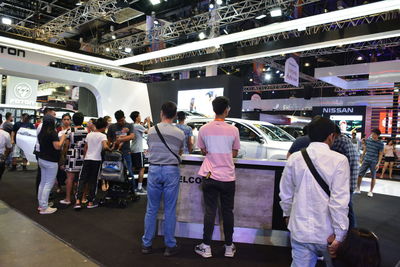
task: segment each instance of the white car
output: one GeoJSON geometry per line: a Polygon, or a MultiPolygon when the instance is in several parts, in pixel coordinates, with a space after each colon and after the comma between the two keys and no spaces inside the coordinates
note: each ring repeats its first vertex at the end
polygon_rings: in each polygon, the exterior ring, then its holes
{"type": "MultiPolygon", "coordinates": [[[[295,139],[289,134],[277,126],[267,122],[230,118],[228,118],[224,121],[238,128],[240,136],[241,148],[239,152],[239,157],[244,158],[267,159],[282,160],[286,160],[286,156],[289,149],[295,139]]],[[[201,118],[197,119],[193,119],[187,122],[188,125],[195,127],[198,131],[201,126],[213,120],[212,119],[206,118],[201,118]]]]}

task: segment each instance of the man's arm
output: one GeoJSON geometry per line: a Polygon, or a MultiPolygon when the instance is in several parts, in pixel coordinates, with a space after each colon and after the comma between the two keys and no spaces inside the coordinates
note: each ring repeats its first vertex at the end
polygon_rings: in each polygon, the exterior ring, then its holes
{"type": "Polygon", "coordinates": [[[330,190],[331,194],[328,205],[332,222],[333,230],[334,228],[335,241],[333,241],[331,245],[333,250],[335,251],[340,243],[342,242],[347,232],[349,224],[348,213],[349,209],[350,193],[349,183],[350,175],[350,169],[349,164],[347,158],[343,158],[343,160],[337,166],[333,176],[334,178],[332,181],[330,190]]]}
{"type": "Polygon", "coordinates": [[[126,136],[119,136],[117,140],[119,142],[124,142],[129,141],[134,139],[135,137],[134,133],[132,133],[126,136]]]}
{"type": "Polygon", "coordinates": [[[192,130],[190,127],[190,131],[187,141],[187,145],[189,153],[191,153],[193,149],[193,139],[192,141],[193,134],[192,130]]]}
{"type": "Polygon", "coordinates": [[[15,133],[13,130],[11,133],[11,144],[15,144],[15,133]]]}
{"type": "Polygon", "coordinates": [[[110,151],[112,151],[112,149],[110,148],[107,140],[103,140],[102,143],[103,150],[110,151]]]}
{"type": "Polygon", "coordinates": [[[380,169],[379,168],[381,160],[382,162],[383,155],[383,151],[380,151],[379,154],[378,163],[377,161],[376,170],[380,169]]]}
{"type": "Polygon", "coordinates": [[[283,211],[283,216],[285,217],[289,217],[290,215],[293,201],[295,189],[295,186],[293,182],[293,172],[294,164],[293,160],[290,160],[293,158],[289,159],[283,171],[280,183],[280,191],[279,196],[281,200],[280,205],[283,211]]]}
{"type": "Polygon", "coordinates": [[[363,152],[360,158],[360,162],[362,163],[364,159],[364,157],[366,153],[366,144],[364,144],[363,147],[363,152]]]}

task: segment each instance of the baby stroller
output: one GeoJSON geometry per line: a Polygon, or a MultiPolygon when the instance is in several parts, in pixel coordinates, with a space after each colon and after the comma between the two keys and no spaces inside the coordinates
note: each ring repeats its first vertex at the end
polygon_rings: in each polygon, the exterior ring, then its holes
{"type": "Polygon", "coordinates": [[[132,184],[132,182],[128,180],[127,172],[123,162],[123,158],[121,152],[117,151],[113,151],[109,152],[107,151],[104,155],[104,159],[101,170],[99,178],[109,182],[109,187],[107,192],[104,198],[100,202],[101,205],[117,204],[118,207],[123,208],[127,206],[129,201],[135,201],[140,198],[135,194],[132,184]]]}

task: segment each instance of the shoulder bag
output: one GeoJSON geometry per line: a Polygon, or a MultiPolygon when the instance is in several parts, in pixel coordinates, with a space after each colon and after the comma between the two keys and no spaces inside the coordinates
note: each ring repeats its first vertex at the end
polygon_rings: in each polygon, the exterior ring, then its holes
{"type": "Polygon", "coordinates": [[[329,198],[331,193],[328,185],[322,178],[316,169],[309,156],[305,148],[301,150],[302,155],[307,165],[313,176],[320,186],[328,196],[329,198]]]}

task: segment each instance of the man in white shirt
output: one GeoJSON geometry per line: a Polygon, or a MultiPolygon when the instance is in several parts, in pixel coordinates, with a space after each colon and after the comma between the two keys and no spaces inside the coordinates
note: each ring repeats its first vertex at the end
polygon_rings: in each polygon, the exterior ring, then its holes
{"type": "Polygon", "coordinates": [[[280,195],[283,215],[288,222],[288,228],[291,233],[292,255],[293,260],[292,267],[315,266],[318,256],[323,256],[327,266],[332,266],[329,253],[334,254],[347,233],[349,223],[348,216],[348,206],[350,198],[349,184],[350,170],[347,158],[343,155],[331,150],[330,147],[334,141],[335,124],[330,120],[322,117],[311,122],[309,126],[309,135],[311,142],[306,150],[315,168],[329,189],[325,191],[311,172],[304,159],[301,151],[292,154],[287,163],[282,175],[280,186],[280,195]]]}

